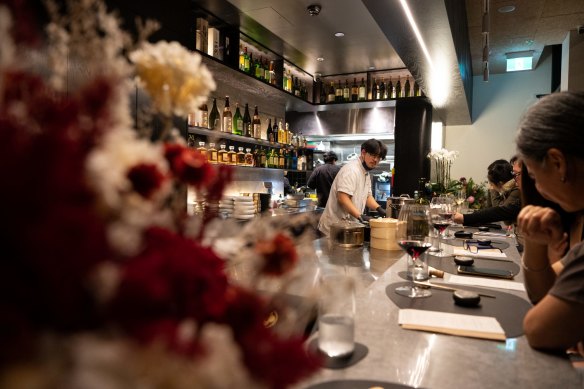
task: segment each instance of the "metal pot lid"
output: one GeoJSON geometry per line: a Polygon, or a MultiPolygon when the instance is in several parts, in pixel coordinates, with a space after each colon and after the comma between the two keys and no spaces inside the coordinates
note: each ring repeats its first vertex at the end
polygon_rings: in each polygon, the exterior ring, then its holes
{"type": "Polygon", "coordinates": [[[357,221],[347,220],[348,219],[344,219],[339,221],[332,224],[333,229],[334,228],[343,229],[352,229],[363,228],[366,226],[365,225],[357,221]]]}

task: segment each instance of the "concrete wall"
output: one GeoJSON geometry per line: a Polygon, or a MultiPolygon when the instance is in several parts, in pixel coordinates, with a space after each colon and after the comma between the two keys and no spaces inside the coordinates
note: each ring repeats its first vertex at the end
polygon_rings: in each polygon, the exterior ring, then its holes
{"type": "Polygon", "coordinates": [[[473,100],[472,125],[452,126],[444,126],[444,147],[449,150],[458,150],[460,155],[453,165],[451,172],[452,179],[457,179],[461,177],[472,178],[476,181],[485,181],[487,174],[487,166],[495,160],[500,158],[509,159],[514,153],[514,139],[519,121],[524,111],[537,100],[536,95],[550,93],[551,85],[551,54],[544,57],[545,51],[536,70],[530,71],[490,75],[490,82],[483,82],[482,76],[475,76],[473,82],[473,100]]]}
{"type": "Polygon", "coordinates": [[[572,30],[567,35],[562,45],[562,62],[561,85],[561,91],[580,91],[584,90],[584,72],[581,70],[584,69],[584,34],[578,34],[577,30],[572,30]]]}

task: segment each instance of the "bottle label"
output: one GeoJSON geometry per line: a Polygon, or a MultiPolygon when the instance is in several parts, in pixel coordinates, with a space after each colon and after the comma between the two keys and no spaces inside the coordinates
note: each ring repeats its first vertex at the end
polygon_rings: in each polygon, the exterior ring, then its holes
{"type": "Polygon", "coordinates": [[[238,119],[236,122],[236,134],[241,135],[243,134],[243,121],[242,119],[238,119]]]}
{"type": "Polygon", "coordinates": [[[208,128],[209,123],[208,120],[208,112],[206,111],[202,111],[202,121],[201,126],[207,128],[208,128]]]}
{"type": "Polygon", "coordinates": [[[231,133],[232,131],[232,118],[230,117],[224,117],[223,120],[223,132],[227,132],[231,133]]]}
{"type": "Polygon", "coordinates": [[[253,137],[257,139],[260,139],[261,137],[261,129],[260,124],[256,124],[258,123],[254,124],[253,125],[253,137]]]}

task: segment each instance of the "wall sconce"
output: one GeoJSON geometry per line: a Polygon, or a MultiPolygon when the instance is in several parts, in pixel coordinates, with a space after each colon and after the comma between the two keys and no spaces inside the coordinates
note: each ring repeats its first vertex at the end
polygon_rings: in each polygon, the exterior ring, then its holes
{"type": "Polygon", "coordinates": [[[507,72],[529,70],[533,70],[533,50],[528,50],[530,51],[525,51],[506,53],[506,59],[507,65],[506,70],[507,72]]]}

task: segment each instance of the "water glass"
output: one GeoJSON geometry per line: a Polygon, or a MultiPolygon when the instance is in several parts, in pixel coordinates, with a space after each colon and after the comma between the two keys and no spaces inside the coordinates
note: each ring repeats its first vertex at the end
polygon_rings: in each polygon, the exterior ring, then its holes
{"type": "Polygon", "coordinates": [[[348,276],[337,274],[332,275],[324,275],[320,280],[319,312],[318,319],[318,349],[328,357],[348,357],[353,353],[355,345],[354,339],[355,305],[355,289],[354,280],[348,276]]]}

